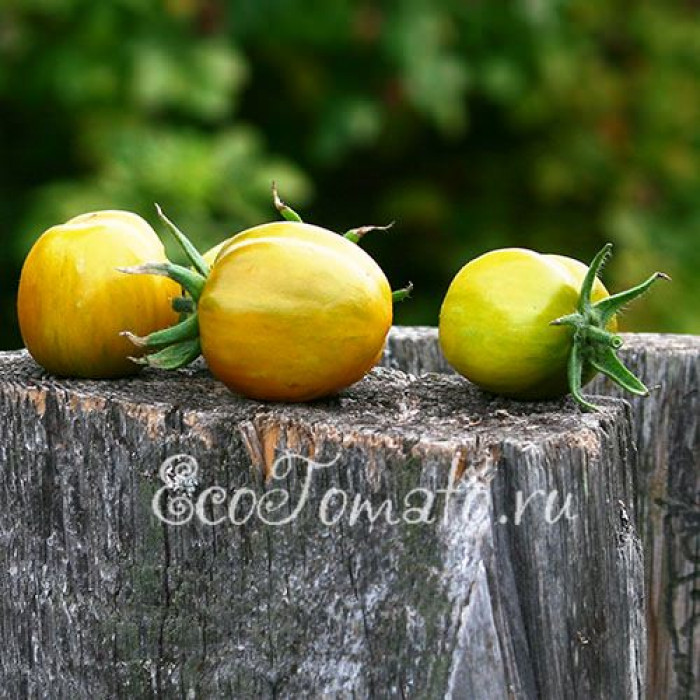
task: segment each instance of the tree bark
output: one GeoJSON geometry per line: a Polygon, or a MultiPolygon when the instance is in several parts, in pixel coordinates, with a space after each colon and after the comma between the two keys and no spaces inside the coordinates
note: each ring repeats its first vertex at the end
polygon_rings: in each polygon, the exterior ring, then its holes
{"type": "Polygon", "coordinates": [[[58,380],[43,373],[24,352],[0,354],[0,686],[11,697],[636,698],[644,695],[643,563],[635,526],[634,482],[639,472],[627,404],[617,399],[603,399],[603,411],[583,416],[569,399],[529,405],[485,396],[455,375],[414,376],[382,367],[337,397],[307,405],[272,405],[237,398],[200,367],[170,374],[147,370],[139,378],[109,382],[58,380]],[[233,498],[250,489],[233,513],[241,520],[253,499],[261,507],[242,525],[225,520],[233,498]],[[352,523],[353,501],[358,497],[382,514],[372,524],[366,510],[352,523]],[[154,503],[180,525],[164,523],[155,515],[154,503]],[[225,488],[225,500],[217,504],[209,487],[225,488]],[[188,506],[212,495],[193,518],[188,506]],[[291,501],[268,511],[286,489],[291,501]],[[392,504],[397,523],[388,523],[385,501],[392,504]],[[432,522],[408,523],[406,512],[432,522]],[[335,487],[348,495],[345,511],[335,487]],[[304,458],[332,466],[311,468],[304,458]],[[200,522],[224,518],[217,526],[200,522]]]}
{"type": "MultiPolygon", "coordinates": [[[[648,694],[650,698],[675,698],[691,700],[700,696],[700,337],[687,335],[623,334],[624,344],[620,354],[624,361],[652,390],[648,398],[626,395],[605,377],[598,377],[584,392],[625,398],[631,404],[635,438],[640,460],[635,479],[635,508],[644,547],[647,600],[648,657],[648,694]]],[[[436,329],[423,327],[392,329],[384,361],[386,365],[416,374],[428,372],[452,373],[451,369],[440,352],[436,329]]]]}

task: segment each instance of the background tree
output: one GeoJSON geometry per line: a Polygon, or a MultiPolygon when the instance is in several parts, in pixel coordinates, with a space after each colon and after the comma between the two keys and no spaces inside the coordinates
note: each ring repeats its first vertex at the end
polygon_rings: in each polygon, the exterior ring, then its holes
{"type": "Polygon", "coordinates": [[[397,309],[397,322],[435,324],[441,298],[453,274],[467,259],[496,246],[524,246],[589,259],[606,239],[619,245],[606,279],[614,289],[629,284],[654,269],[664,269],[675,279],[633,308],[624,323],[639,330],[699,332],[700,254],[700,26],[697,4],[615,0],[521,0],[509,3],[451,0],[396,0],[380,3],[321,0],[5,0],[0,11],[0,251],[2,346],[20,346],[14,311],[16,285],[23,256],[42,229],[84,211],[99,208],[131,208],[155,223],[154,200],[203,247],[276,215],[270,205],[270,181],[277,180],[283,195],[312,221],[340,231],[356,225],[397,220],[395,229],[365,242],[397,285],[410,279],[417,285],[413,300],[397,309]]]}

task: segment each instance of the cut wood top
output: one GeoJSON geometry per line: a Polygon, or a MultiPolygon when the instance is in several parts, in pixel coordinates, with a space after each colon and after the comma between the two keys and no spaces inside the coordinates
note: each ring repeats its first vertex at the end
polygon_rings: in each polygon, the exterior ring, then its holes
{"type": "MultiPolygon", "coordinates": [[[[229,415],[233,422],[267,419],[285,423],[320,424],[347,432],[440,443],[453,442],[463,436],[532,442],[599,426],[601,421],[617,415],[624,410],[621,403],[609,398],[601,400],[602,413],[585,415],[569,398],[555,401],[523,403],[488,395],[460,377],[434,373],[418,376],[378,366],[361,381],[334,397],[305,404],[276,404],[249,400],[236,395],[211,376],[201,361],[188,369],[172,372],[147,369],[136,377],[117,380],[78,380],[52,377],[42,370],[25,351],[0,353],[0,394],[33,401],[41,413],[49,395],[85,410],[102,410],[108,404],[121,406],[126,412],[162,415],[175,411],[185,414],[197,414],[203,423],[208,413],[218,418],[229,415]]],[[[184,423],[193,427],[199,422],[191,415],[184,423]]]]}
{"type": "MultiPolygon", "coordinates": [[[[626,403],[608,398],[601,413],[583,415],[571,400],[523,404],[486,395],[457,375],[413,375],[381,367],[336,397],[310,404],[270,404],[239,398],[210,376],[202,364],[173,374],[149,370],[132,379],[113,381],[58,380],[44,373],[25,352],[0,354],[0,540],[0,598],[7,610],[1,617],[0,685],[15,695],[39,696],[48,687],[67,697],[180,696],[284,698],[309,697],[639,697],[644,668],[643,572],[632,507],[636,460],[626,403]],[[209,526],[197,518],[166,525],[155,516],[153,497],[165,490],[164,506],[180,503],[190,484],[197,500],[214,484],[223,487],[226,503],[206,500],[208,516],[225,517],[229,499],[248,488],[258,503],[275,492],[258,478],[286,450],[338,465],[314,477],[305,507],[290,522],[268,523],[261,508],[250,521],[209,526]],[[401,511],[417,486],[441,497],[429,504],[432,518],[418,525],[403,518],[344,518],[327,526],[318,515],[327,495],[339,489],[380,513],[385,502],[401,511]],[[157,477],[169,457],[185,455],[201,466],[201,480],[168,488],[157,477]],[[570,502],[572,517],[546,518],[551,495],[556,510],[570,502]],[[460,493],[446,496],[452,470],[465,476],[460,493]],[[523,497],[534,505],[519,519],[523,497]]],[[[300,459],[281,483],[298,505],[308,471],[300,459]]]]}

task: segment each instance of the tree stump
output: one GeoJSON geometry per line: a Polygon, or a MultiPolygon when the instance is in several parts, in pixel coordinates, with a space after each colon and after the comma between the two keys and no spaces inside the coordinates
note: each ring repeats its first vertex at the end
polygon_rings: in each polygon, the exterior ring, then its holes
{"type": "Polygon", "coordinates": [[[135,379],[104,382],[60,380],[48,376],[23,352],[0,354],[0,687],[12,698],[58,697],[277,698],[642,698],[646,656],[641,548],[635,529],[635,481],[639,472],[628,405],[616,398],[603,399],[600,414],[581,414],[570,400],[526,405],[488,397],[455,375],[419,376],[381,367],[336,398],[305,405],[264,404],[235,397],[201,366],[171,374],[148,370],[135,379]]]}
{"type": "MultiPolygon", "coordinates": [[[[648,656],[647,690],[649,698],[700,698],[700,337],[687,335],[623,334],[624,345],[620,353],[625,362],[653,391],[647,399],[624,395],[631,405],[636,445],[639,452],[639,466],[635,476],[635,509],[644,547],[647,600],[648,656]]],[[[452,373],[440,351],[436,328],[393,328],[384,360],[386,365],[416,374],[431,372],[452,373]]],[[[599,377],[585,390],[590,393],[620,397],[622,392],[605,377],[599,377]]]]}

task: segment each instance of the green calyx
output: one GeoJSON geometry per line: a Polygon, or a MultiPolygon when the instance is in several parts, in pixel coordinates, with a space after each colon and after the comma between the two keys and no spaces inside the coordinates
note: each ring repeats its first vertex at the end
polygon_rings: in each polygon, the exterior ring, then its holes
{"type": "MultiPolygon", "coordinates": [[[[211,268],[194,245],[163,212],[160,206],[155,204],[158,215],[179,244],[192,267],[187,267],[169,262],[161,263],[152,263],[126,268],[118,268],[121,272],[132,274],[150,274],[166,276],[180,285],[184,291],[183,295],[174,299],[172,303],[173,310],[180,314],[180,320],[177,324],[142,337],[129,332],[121,333],[137,347],[154,351],[139,357],[129,358],[136,363],[163,369],[177,369],[188,365],[201,354],[197,306],[211,268]]],[[[301,217],[280,199],[274,182],[272,188],[274,205],[285,220],[302,223],[301,217]]],[[[348,231],[345,235],[351,242],[358,243],[365,234],[373,230],[386,230],[392,226],[393,222],[387,226],[368,226],[348,231]]],[[[392,301],[399,302],[409,297],[414,285],[410,282],[406,287],[392,292],[392,301]]]]}
{"type": "Polygon", "coordinates": [[[199,357],[201,351],[199,337],[199,325],[196,304],[201,294],[206,278],[191,269],[169,263],[150,264],[129,268],[122,268],[121,271],[132,274],[161,274],[179,283],[184,289],[188,296],[177,297],[172,304],[174,310],[180,313],[180,321],[172,326],[152,333],[146,336],[138,336],[127,331],[120,333],[138,347],[157,351],[138,357],[130,357],[133,362],[161,369],[176,369],[186,366],[199,357]]]}
{"type": "Polygon", "coordinates": [[[550,325],[559,326],[569,326],[573,329],[572,342],[568,362],[568,381],[571,394],[584,411],[595,411],[600,409],[582,396],[582,378],[593,370],[603,373],[624,389],[637,395],[646,396],[650,391],[617,357],[616,352],[623,344],[622,338],[606,329],[612,318],[630,302],[643,294],[659,279],[671,279],[666,275],[658,271],[642,283],[630,289],[593,303],[591,297],[594,283],[599,272],[611,254],[612,244],[607,243],[592,261],[582,285],[576,312],[552,321],[550,325]]]}
{"type": "MultiPolygon", "coordinates": [[[[299,223],[303,223],[301,216],[293,209],[286,204],[279,196],[275,181],[272,184],[272,191],[274,206],[285,220],[299,223]]],[[[389,224],[381,226],[374,226],[370,225],[351,229],[344,233],[343,237],[355,244],[359,244],[363,237],[369,233],[375,231],[386,231],[390,229],[394,226],[395,222],[391,221],[389,224]]],[[[413,283],[409,282],[407,286],[398,290],[392,291],[392,300],[394,304],[405,300],[409,298],[413,289],[413,283]]]]}
{"type": "Polygon", "coordinates": [[[121,334],[132,342],[136,347],[155,351],[140,357],[130,357],[133,362],[161,369],[178,369],[191,363],[201,354],[197,305],[209,273],[209,266],[191,242],[163,213],[160,206],[156,204],[157,213],[179,244],[192,266],[187,267],[169,262],[161,263],[149,263],[135,267],[119,268],[122,272],[130,274],[152,274],[166,276],[180,285],[184,291],[184,295],[174,299],[172,303],[173,310],[180,314],[180,320],[177,324],[142,337],[126,331],[121,334]]]}

